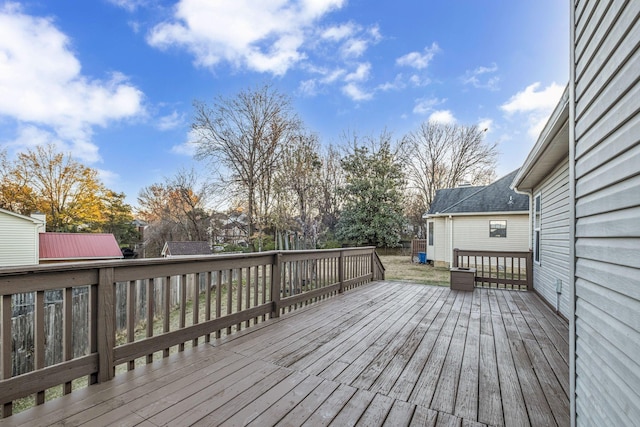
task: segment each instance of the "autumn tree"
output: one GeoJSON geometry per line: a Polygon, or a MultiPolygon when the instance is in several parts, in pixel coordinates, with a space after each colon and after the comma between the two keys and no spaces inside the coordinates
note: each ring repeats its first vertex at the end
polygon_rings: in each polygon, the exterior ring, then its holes
{"type": "Polygon", "coordinates": [[[422,213],[427,212],[438,189],[455,187],[464,182],[474,185],[489,184],[495,177],[494,172],[498,155],[497,144],[485,141],[485,129],[480,129],[476,126],[451,125],[430,121],[422,122],[418,130],[411,132],[404,137],[401,147],[408,185],[407,196],[413,209],[414,221],[418,221],[422,213]]]}
{"type": "Polygon", "coordinates": [[[341,155],[339,150],[330,144],[324,151],[321,156],[321,167],[319,171],[319,177],[318,190],[319,194],[318,201],[318,206],[320,218],[320,234],[324,236],[324,240],[333,240],[338,222],[340,210],[342,209],[342,198],[339,193],[341,188],[345,185],[345,176],[341,163],[341,155]]]}
{"type": "Polygon", "coordinates": [[[392,148],[390,134],[384,133],[376,140],[371,139],[360,144],[355,137],[347,155],[340,161],[345,174],[345,184],[339,193],[344,199],[344,207],[341,212],[336,234],[339,239],[359,245],[371,245],[379,247],[397,247],[399,243],[404,224],[402,201],[402,194],[404,187],[404,178],[402,166],[392,148]]]}
{"type": "Polygon", "coordinates": [[[259,225],[265,225],[271,207],[274,175],[283,147],[298,133],[299,121],[293,112],[290,99],[267,84],[261,88],[240,91],[236,96],[230,98],[220,97],[216,98],[212,106],[199,102],[194,103],[195,115],[192,129],[197,149],[196,158],[209,161],[213,170],[217,171],[217,179],[228,187],[226,191],[239,196],[246,201],[246,209],[249,236],[253,235],[259,225]]]}
{"type": "Polygon", "coordinates": [[[206,208],[208,197],[208,192],[205,186],[199,183],[197,175],[193,170],[180,170],[173,177],[167,178],[165,183],[156,183],[142,189],[138,197],[138,216],[150,225],[145,234],[147,255],[154,256],[159,256],[163,245],[167,241],[208,241],[209,214],[206,208]]]}
{"type": "Polygon", "coordinates": [[[122,246],[140,242],[140,237],[137,230],[133,223],[134,219],[131,206],[125,202],[126,195],[123,193],[117,193],[111,190],[106,190],[102,198],[102,215],[101,222],[97,224],[95,228],[100,232],[113,234],[117,241],[122,246]]]}
{"type": "Polygon", "coordinates": [[[3,188],[3,199],[13,200],[15,210],[27,215],[37,210],[47,215],[47,231],[75,231],[91,228],[92,224],[101,223],[102,205],[101,197],[106,189],[98,178],[96,170],[85,166],[57,150],[54,144],[37,147],[18,154],[17,159],[11,164],[4,180],[8,185],[3,188]]]}

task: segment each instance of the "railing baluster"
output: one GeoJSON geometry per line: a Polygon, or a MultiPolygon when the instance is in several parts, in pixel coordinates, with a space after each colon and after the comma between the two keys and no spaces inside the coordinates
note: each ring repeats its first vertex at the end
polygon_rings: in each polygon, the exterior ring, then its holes
{"type": "MultiPolygon", "coordinates": [[[[238,275],[237,282],[236,308],[236,312],[242,311],[243,293],[243,269],[241,268],[236,269],[238,275]]],[[[240,331],[242,324],[240,321],[236,326],[236,331],[240,331]]]]}
{"type": "MultiPolygon", "coordinates": [[[[211,291],[212,275],[211,271],[207,271],[205,275],[206,288],[205,289],[205,320],[207,321],[211,320],[211,291]]],[[[205,335],[205,343],[209,343],[211,339],[211,333],[205,335]]]]}
{"type": "MultiPolygon", "coordinates": [[[[195,325],[199,323],[199,306],[200,284],[201,274],[197,273],[192,276],[194,280],[193,292],[192,299],[193,297],[192,310],[192,324],[195,325]]],[[[198,336],[192,340],[192,346],[198,345],[198,336]]]]}
{"type": "MultiPolygon", "coordinates": [[[[0,340],[2,344],[0,351],[0,379],[11,379],[12,373],[11,324],[11,295],[2,295],[2,300],[1,311],[2,321],[0,325],[0,329],[1,335],[0,340]]],[[[2,405],[2,417],[4,418],[12,415],[12,402],[7,402],[2,405]]]]}
{"type": "MultiPolygon", "coordinates": [[[[216,318],[221,318],[222,294],[222,270],[218,270],[216,276],[217,274],[216,287],[216,303],[215,314],[216,318]]],[[[221,338],[221,331],[219,328],[216,332],[216,338],[221,338]]]]}
{"type": "MultiPolygon", "coordinates": [[[[180,276],[179,289],[180,293],[179,302],[180,309],[179,324],[179,329],[184,329],[186,325],[186,314],[187,282],[187,274],[183,274],[180,276]]],[[[184,351],[185,347],[185,343],[181,342],[178,346],[178,351],[180,352],[184,351]]]]}
{"type": "MultiPolygon", "coordinates": [[[[36,291],[35,307],[34,344],[34,364],[34,368],[37,370],[45,368],[45,324],[44,326],[45,295],[45,291],[36,291]]],[[[45,403],[45,391],[43,390],[36,393],[36,406],[45,403]]]]}
{"type": "MultiPolygon", "coordinates": [[[[155,282],[154,278],[149,278],[146,282],[146,319],[147,317],[146,337],[153,337],[154,320],[155,310],[154,311],[155,282]]],[[[153,362],[153,353],[149,353],[146,358],[146,363],[149,364],[153,362]]]]}
{"type": "MultiPolygon", "coordinates": [[[[164,284],[163,292],[164,296],[163,307],[164,314],[163,321],[163,332],[170,332],[170,318],[171,296],[171,276],[165,276],[163,286],[164,284]]],[[[170,352],[170,348],[168,347],[163,350],[163,358],[169,357],[170,352]]]]}
{"type": "MultiPolygon", "coordinates": [[[[74,356],[73,347],[73,324],[72,320],[73,296],[73,288],[68,287],[64,289],[63,298],[63,360],[66,361],[72,360],[74,356]]],[[[63,391],[64,395],[71,393],[72,389],[72,381],[64,382],[63,391]]]]}
{"type": "MultiPolygon", "coordinates": [[[[127,342],[129,343],[134,342],[135,338],[135,295],[135,290],[136,282],[132,280],[128,282],[127,287],[126,297],[127,325],[127,342]]],[[[135,367],[135,361],[131,360],[128,364],[128,370],[133,370],[135,367]]]]}
{"type": "MultiPolygon", "coordinates": [[[[228,272],[227,289],[227,297],[226,314],[228,315],[232,313],[232,304],[233,282],[233,270],[229,268],[228,272]]],[[[231,335],[231,327],[230,325],[227,329],[227,335],[231,335]]]]}
{"type": "MultiPolygon", "coordinates": [[[[253,266],[254,278],[253,282],[254,286],[254,306],[258,306],[258,302],[259,298],[258,294],[259,290],[259,270],[260,266],[255,266],[254,268],[253,266]]],[[[258,317],[254,317],[254,324],[255,326],[258,322],[258,317]]]]}

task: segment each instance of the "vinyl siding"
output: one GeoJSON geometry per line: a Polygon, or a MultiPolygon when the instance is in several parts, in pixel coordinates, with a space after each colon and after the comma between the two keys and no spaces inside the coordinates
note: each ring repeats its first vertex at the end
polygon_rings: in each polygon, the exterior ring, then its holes
{"type": "Polygon", "coordinates": [[[0,267],[38,264],[38,245],[37,243],[38,235],[37,226],[32,222],[15,216],[0,213],[0,267]]]}
{"type": "MultiPolygon", "coordinates": [[[[567,158],[539,186],[534,189],[534,195],[541,194],[541,209],[540,264],[534,263],[534,288],[548,303],[557,308],[568,319],[570,315],[570,288],[571,284],[569,275],[570,243],[569,179],[569,159],[567,158]],[[558,297],[556,291],[556,282],[559,278],[563,284],[558,306],[558,297]]],[[[530,219],[533,221],[533,214],[530,219]]]]}
{"type": "Polygon", "coordinates": [[[590,1],[573,2],[573,52],[572,81],[574,92],[574,149],[572,159],[575,177],[575,412],[577,425],[635,425],[640,419],[640,318],[640,76],[640,19],[640,1],[590,1]]]}
{"type": "Polygon", "coordinates": [[[450,228],[450,219],[446,217],[436,217],[434,223],[435,235],[433,257],[437,264],[449,263],[453,248],[472,250],[517,251],[529,251],[528,234],[529,229],[528,220],[528,214],[500,215],[485,215],[453,216],[453,247],[451,247],[450,228]],[[507,220],[507,238],[489,237],[489,224],[490,220],[507,220]]]}

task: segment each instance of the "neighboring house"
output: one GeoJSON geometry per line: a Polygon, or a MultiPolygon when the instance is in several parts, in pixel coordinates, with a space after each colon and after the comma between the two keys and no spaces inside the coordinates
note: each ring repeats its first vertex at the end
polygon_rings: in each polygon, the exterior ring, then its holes
{"type": "Polygon", "coordinates": [[[640,77],[640,1],[613,1],[581,0],[570,2],[569,161],[571,241],[570,276],[574,291],[570,309],[570,332],[571,408],[573,424],[601,426],[631,426],[640,423],[640,77]]]}
{"type": "Polygon", "coordinates": [[[552,114],[536,143],[512,183],[512,187],[517,191],[526,193],[531,197],[530,226],[531,233],[529,237],[530,245],[533,249],[533,287],[543,298],[566,318],[570,317],[570,293],[571,283],[569,270],[570,260],[570,203],[569,180],[569,92],[567,87],[559,103],[552,114]]]}
{"type": "Polygon", "coordinates": [[[45,223],[41,215],[36,214],[32,217],[17,214],[0,208],[0,267],[7,266],[32,265],[39,263],[39,233],[44,231],[45,223]]]}
{"type": "Polygon", "coordinates": [[[423,216],[427,223],[427,259],[440,267],[448,267],[453,264],[453,248],[469,250],[529,251],[528,233],[529,197],[515,192],[509,187],[517,170],[487,186],[462,186],[457,188],[437,190],[434,200],[428,213],[423,216]]]}
{"type": "Polygon", "coordinates": [[[181,242],[173,241],[167,241],[164,246],[161,252],[161,257],[183,257],[205,255],[211,255],[212,253],[211,247],[208,242],[202,241],[185,241],[181,242]]]}
{"type": "Polygon", "coordinates": [[[119,259],[123,258],[122,252],[113,234],[70,233],[39,233],[40,263],[68,262],[98,260],[119,259]]]}

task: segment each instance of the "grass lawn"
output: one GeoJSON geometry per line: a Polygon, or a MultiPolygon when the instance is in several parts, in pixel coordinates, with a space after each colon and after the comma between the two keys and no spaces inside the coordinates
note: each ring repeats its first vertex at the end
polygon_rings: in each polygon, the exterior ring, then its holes
{"type": "Polygon", "coordinates": [[[449,269],[444,269],[436,268],[430,265],[412,263],[410,255],[381,255],[380,258],[385,268],[385,278],[388,280],[395,280],[442,286],[449,286],[449,269]]]}

